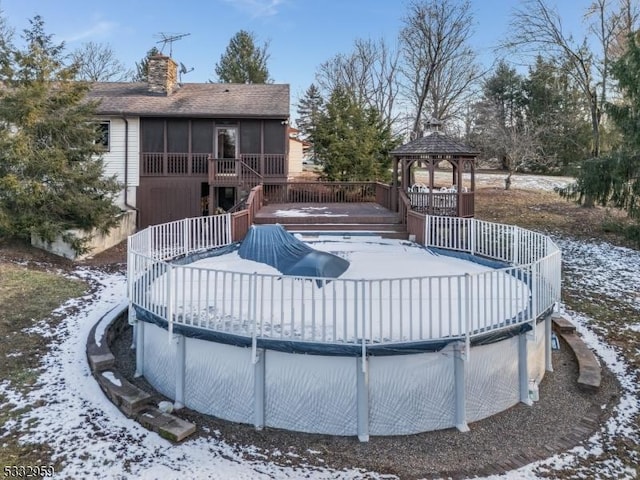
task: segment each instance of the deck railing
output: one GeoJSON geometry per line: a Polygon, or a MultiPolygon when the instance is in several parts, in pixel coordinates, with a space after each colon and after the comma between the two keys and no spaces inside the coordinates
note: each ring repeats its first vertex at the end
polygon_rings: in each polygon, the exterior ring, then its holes
{"type": "Polygon", "coordinates": [[[286,156],[282,154],[242,154],[236,159],[221,159],[213,158],[207,153],[198,153],[144,152],[140,154],[141,160],[141,176],[189,176],[193,175],[204,176],[210,175],[211,179],[222,183],[231,176],[236,176],[241,180],[245,177],[252,180],[266,178],[281,178],[286,179],[287,173],[286,156]]]}
{"type": "Polygon", "coordinates": [[[281,185],[272,185],[265,189],[265,199],[270,203],[351,203],[376,202],[377,194],[377,190],[376,183],[372,182],[288,182],[281,185]]]}
{"type": "Polygon", "coordinates": [[[412,210],[425,214],[431,215],[448,216],[472,217],[474,213],[474,192],[408,192],[407,195],[410,200],[412,210]]]}
{"type": "Polygon", "coordinates": [[[257,213],[263,205],[264,201],[263,190],[263,185],[258,185],[251,190],[245,204],[245,208],[240,211],[231,213],[231,221],[232,241],[239,241],[243,239],[250,227],[254,222],[255,217],[257,213]]]}
{"type": "Polygon", "coordinates": [[[141,176],[206,176],[208,172],[208,154],[184,153],[168,153],[141,153],[141,176]]]}
{"type": "Polygon", "coordinates": [[[194,218],[147,228],[129,238],[128,263],[129,298],[132,305],[167,321],[171,332],[174,324],[188,325],[207,330],[253,338],[286,340],[290,341],[362,345],[363,353],[370,344],[461,339],[468,342],[475,336],[529,322],[535,322],[542,313],[547,312],[560,300],[560,250],[548,237],[513,226],[462,218],[426,217],[423,233],[426,246],[476,255],[504,262],[505,267],[471,274],[427,276],[412,275],[405,278],[355,279],[300,277],[226,271],[174,263],[176,259],[198,251],[232,244],[231,214],[194,218]]]}

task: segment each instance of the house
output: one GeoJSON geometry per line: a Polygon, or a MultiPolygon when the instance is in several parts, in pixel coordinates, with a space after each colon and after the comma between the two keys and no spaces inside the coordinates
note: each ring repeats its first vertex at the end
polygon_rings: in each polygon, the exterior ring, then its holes
{"type": "Polygon", "coordinates": [[[289,175],[300,175],[303,171],[303,162],[305,142],[299,138],[299,130],[289,126],[288,132],[289,140],[289,175]]]}
{"type": "Polygon", "coordinates": [[[282,84],[241,84],[179,83],[177,64],[168,56],[158,55],[149,59],[148,82],[124,83],[94,83],[88,97],[98,102],[97,110],[104,133],[104,157],[106,175],[116,174],[125,187],[117,202],[123,210],[134,210],[138,212],[137,228],[189,217],[211,214],[221,210],[229,210],[242,201],[251,188],[258,184],[275,185],[285,183],[292,172],[289,165],[289,86],[282,84]]]}

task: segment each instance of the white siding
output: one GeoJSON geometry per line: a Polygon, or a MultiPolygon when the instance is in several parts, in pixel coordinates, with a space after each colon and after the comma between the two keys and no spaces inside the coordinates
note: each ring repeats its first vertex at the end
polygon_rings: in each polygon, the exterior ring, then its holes
{"type": "MultiPolygon", "coordinates": [[[[103,157],[105,168],[105,175],[110,176],[115,174],[121,183],[125,183],[125,138],[126,124],[123,118],[119,117],[101,117],[105,120],[110,120],[110,128],[109,151],[104,152],[103,157]]],[[[128,175],[127,182],[129,187],[127,200],[129,204],[135,206],[136,191],[135,187],[139,186],[140,130],[140,124],[138,116],[127,118],[128,126],[128,175]]],[[[122,192],[116,202],[122,207],[124,207],[124,192],[122,192]]]]}
{"type": "Polygon", "coordinates": [[[289,168],[288,175],[290,176],[300,174],[303,170],[302,159],[303,161],[303,143],[296,139],[290,138],[289,141],[289,168]]]}

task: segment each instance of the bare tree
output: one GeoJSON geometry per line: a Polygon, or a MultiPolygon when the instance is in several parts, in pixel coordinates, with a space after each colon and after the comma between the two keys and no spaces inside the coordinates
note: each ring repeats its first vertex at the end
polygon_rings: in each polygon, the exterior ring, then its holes
{"type": "Polygon", "coordinates": [[[112,49],[109,45],[92,42],[87,42],[77,49],[71,55],[71,61],[77,66],[78,70],[77,77],[79,79],[93,82],[124,81],[130,80],[133,76],[133,72],[125,67],[116,57],[112,49]]]}
{"type": "Polygon", "coordinates": [[[375,108],[380,114],[386,125],[392,127],[397,123],[396,100],[399,89],[397,79],[398,53],[390,48],[383,39],[377,41],[359,39],[355,41],[353,51],[348,54],[339,54],[320,65],[316,75],[318,84],[326,96],[340,87],[354,96],[357,102],[361,105],[375,108]]]}
{"type": "Polygon", "coordinates": [[[500,156],[507,174],[505,178],[505,191],[510,188],[512,175],[519,171],[529,171],[552,162],[544,153],[542,139],[547,128],[547,125],[534,124],[521,117],[518,121],[505,123],[498,103],[484,103],[483,108],[487,117],[482,139],[482,143],[500,156]]]}
{"type": "Polygon", "coordinates": [[[618,59],[625,52],[629,36],[640,28],[640,4],[635,0],[618,0],[618,8],[617,15],[618,19],[617,28],[609,44],[609,58],[612,62],[618,59]]]}
{"type": "Polygon", "coordinates": [[[565,65],[569,74],[580,88],[589,107],[591,120],[592,139],[591,154],[596,158],[600,153],[600,125],[602,114],[602,107],[607,91],[607,72],[608,68],[607,47],[612,39],[612,33],[618,23],[615,17],[608,15],[607,10],[610,0],[596,0],[586,15],[596,15],[597,19],[592,26],[592,32],[596,32],[604,49],[601,59],[590,49],[587,36],[577,42],[571,35],[566,34],[558,12],[547,4],[547,0],[527,0],[513,14],[511,24],[512,36],[504,43],[504,47],[535,55],[545,52],[565,65]]]}
{"type": "Polygon", "coordinates": [[[470,45],[473,21],[469,1],[445,0],[410,0],[400,37],[403,61],[401,70],[406,80],[407,97],[415,112],[413,132],[418,133],[424,117],[433,117],[443,121],[456,117],[463,117],[466,96],[471,94],[471,87],[480,76],[480,71],[476,61],[476,55],[470,45]]]}
{"type": "Polygon", "coordinates": [[[4,81],[11,76],[12,64],[12,52],[14,48],[13,38],[14,36],[14,32],[13,28],[9,26],[3,10],[0,9],[0,81],[4,81]]]}

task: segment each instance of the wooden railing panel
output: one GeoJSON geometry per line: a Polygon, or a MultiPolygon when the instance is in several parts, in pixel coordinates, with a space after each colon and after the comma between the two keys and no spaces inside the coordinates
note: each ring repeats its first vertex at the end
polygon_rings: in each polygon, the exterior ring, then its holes
{"type": "Polygon", "coordinates": [[[172,153],[141,153],[141,176],[198,176],[207,175],[208,171],[208,154],[172,153]]]}
{"type": "Polygon", "coordinates": [[[377,182],[375,184],[375,197],[376,197],[375,201],[380,205],[388,209],[391,209],[391,188],[389,185],[377,182]]]}
{"type": "Polygon", "coordinates": [[[409,235],[414,235],[417,243],[424,245],[425,241],[425,237],[426,215],[413,211],[408,211],[407,216],[406,228],[409,235]]]}
{"type": "Polygon", "coordinates": [[[376,202],[376,184],[369,182],[289,182],[282,186],[282,188],[271,188],[265,192],[266,199],[271,203],[353,203],[376,202]]]}

